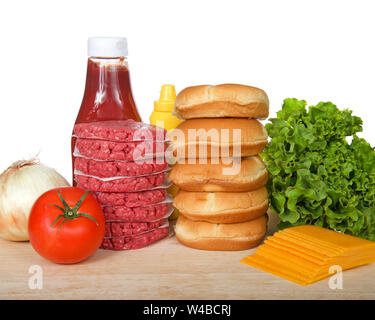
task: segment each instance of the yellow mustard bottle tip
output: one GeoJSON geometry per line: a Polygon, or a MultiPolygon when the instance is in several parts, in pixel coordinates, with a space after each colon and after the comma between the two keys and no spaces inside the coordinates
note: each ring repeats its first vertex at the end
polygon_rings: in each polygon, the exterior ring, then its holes
{"type": "Polygon", "coordinates": [[[176,98],[176,93],[174,85],[166,84],[162,86],[160,94],[160,97],[158,101],[154,101],[154,110],[156,111],[165,112],[169,112],[173,111],[174,105],[176,98]]]}

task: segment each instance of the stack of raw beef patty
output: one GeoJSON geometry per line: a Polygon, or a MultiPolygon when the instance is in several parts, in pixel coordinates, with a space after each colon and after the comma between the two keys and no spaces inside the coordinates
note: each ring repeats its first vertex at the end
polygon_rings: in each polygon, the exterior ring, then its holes
{"type": "Polygon", "coordinates": [[[76,138],[74,154],[74,178],[77,186],[90,191],[102,206],[106,221],[106,233],[102,245],[102,249],[123,250],[141,248],[167,236],[168,232],[168,217],[173,210],[166,192],[166,178],[168,167],[164,154],[166,147],[166,133],[163,129],[130,120],[119,120],[77,124],[74,128],[74,134],[76,138]]]}

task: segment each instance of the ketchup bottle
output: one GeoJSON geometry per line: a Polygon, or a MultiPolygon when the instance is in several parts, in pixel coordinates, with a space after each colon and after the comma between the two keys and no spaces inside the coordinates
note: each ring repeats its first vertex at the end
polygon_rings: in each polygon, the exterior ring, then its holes
{"type": "MultiPolygon", "coordinates": [[[[132,119],[136,121],[142,121],[136,107],[133,97],[131,87],[127,57],[128,53],[127,38],[98,37],[88,38],[88,58],[86,84],[83,98],[79,112],[77,117],[75,123],[83,123],[107,120],[121,120],[132,119]]],[[[73,153],[76,138],[72,137],[71,145],[72,159],[74,166],[74,158],[73,153]]]]}

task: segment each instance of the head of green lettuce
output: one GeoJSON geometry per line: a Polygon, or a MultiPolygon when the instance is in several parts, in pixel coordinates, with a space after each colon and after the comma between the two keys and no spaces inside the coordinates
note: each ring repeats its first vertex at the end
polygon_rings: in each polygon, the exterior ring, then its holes
{"type": "Polygon", "coordinates": [[[315,106],[306,107],[306,101],[294,99],[285,99],[282,108],[277,114],[277,118],[271,118],[266,128],[271,139],[261,155],[267,165],[270,175],[267,186],[269,195],[271,209],[280,216],[279,229],[293,226],[311,224],[339,231],[370,240],[375,241],[375,151],[366,140],[358,137],[355,133],[362,131],[362,121],[359,117],[353,116],[350,110],[340,110],[330,102],[321,102],[315,106]],[[353,137],[349,143],[347,137],[353,137]]]}

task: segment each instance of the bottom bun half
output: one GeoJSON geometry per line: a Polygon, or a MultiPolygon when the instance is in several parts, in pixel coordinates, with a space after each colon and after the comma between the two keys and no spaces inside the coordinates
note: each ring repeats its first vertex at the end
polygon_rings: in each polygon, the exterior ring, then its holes
{"type": "Polygon", "coordinates": [[[264,187],[253,191],[245,192],[191,192],[180,190],[174,199],[173,204],[184,216],[191,220],[198,221],[204,221],[212,223],[240,223],[255,219],[265,214],[268,208],[267,189],[264,187]]]}
{"type": "Polygon", "coordinates": [[[204,250],[229,251],[247,250],[256,246],[262,242],[265,236],[267,227],[267,215],[263,215],[256,219],[247,222],[226,224],[218,224],[199,221],[193,221],[180,214],[175,229],[176,237],[178,241],[187,246],[192,248],[204,250]]]}

